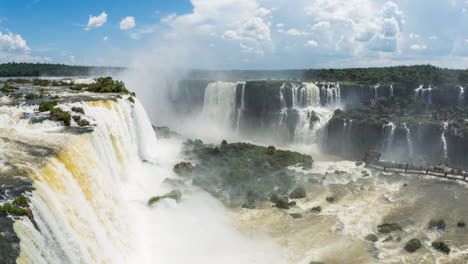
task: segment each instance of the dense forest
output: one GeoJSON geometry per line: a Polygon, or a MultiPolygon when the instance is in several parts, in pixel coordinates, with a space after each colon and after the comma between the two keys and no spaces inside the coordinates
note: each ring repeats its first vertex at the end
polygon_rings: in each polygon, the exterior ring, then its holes
{"type": "Polygon", "coordinates": [[[221,71],[215,71],[195,70],[190,73],[189,79],[220,80],[229,80],[233,81],[248,80],[287,80],[315,81],[324,82],[341,82],[351,84],[374,85],[378,83],[382,85],[398,85],[404,87],[416,87],[421,84],[437,86],[456,85],[461,85],[465,86],[468,82],[468,70],[459,70],[439,68],[431,65],[416,65],[412,66],[399,66],[372,68],[325,69],[291,70],[257,70],[253,71],[243,70],[221,71]]]}
{"type": "Polygon", "coordinates": [[[13,62],[11,63],[0,64],[0,77],[28,77],[51,76],[88,76],[111,75],[114,73],[117,73],[125,69],[121,67],[107,67],[85,66],[76,66],[60,64],[26,63],[15,63],[13,62]]]}

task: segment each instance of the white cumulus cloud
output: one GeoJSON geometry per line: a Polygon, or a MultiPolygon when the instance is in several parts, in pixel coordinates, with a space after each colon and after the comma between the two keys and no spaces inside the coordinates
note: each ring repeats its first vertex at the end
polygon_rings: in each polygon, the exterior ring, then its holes
{"type": "Polygon", "coordinates": [[[410,49],[415,50],[424,50],[428,48],[426,45],[422,45],[414,44],[410,46],[410,49]]]}
{"type": "Polygon", "coordinates": [[[103,12],[98,16],[93,16],[91,15],[90,14],[88,23],[85,29],[89,31],[89,30],[94,29],[100,27],[107,22],[107,14],[104,12],[103,12]]]}
{"type": "Polygon", "coordinates": [[[135,19],[133,16],[128,16],[124,18],[120,21],[120,29],[123,30],[128,30],[134,28],[136,26],[135,19]]]}
{"type": "Polygon", "coordinates": [[[7,51],[29,51],[30,49],[27,45],[25,40],[21,37],[21,35],[11,33],[3,34],[0,31],[0,50],[7,51]]]}
{"type": "Polygon", "coordinates": [[[297,30],[299,29],[292,28],[285,32],[289,35],[294,36],[302,36],[309,35],[309,33],[308,32],[297,30]]]}
{"type": "Polygon", "coordinates": [[[306,42],[305,46],[310,47],[317,47],[318,45],[318,43],[314,40],[310,40],[306,42]]]}

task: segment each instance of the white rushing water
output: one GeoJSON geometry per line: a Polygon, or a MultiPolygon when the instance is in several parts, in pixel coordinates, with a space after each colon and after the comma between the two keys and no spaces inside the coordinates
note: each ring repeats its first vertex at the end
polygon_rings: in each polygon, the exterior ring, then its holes
{"type": "Polygon", "coordinates": [[[465,88],[461,86],[459,86],[459,93],[458,97],[457,104],[459,107],[463,108],[465,103],[464,100],[465,102],[465,88]]]}
{"type": "Polygon", "coordinates": [[[406,123],[403,123],[403,128],[405,129],[406,133],[406,137],[408,149],[408,153],[410,158],[413,158],[414,154],[413,143],[412,144],[411,134],[411,130],[408,128],[406,123]]]}
{"type": "Polygon", "coordinates": [[[93,133],[75,134],[60,132],[52,134],[48,131],[59,129],[56,122],[47,121],[30,125],[29,120],[21,119],[23,109],[11,108],[9,115],[2,115],[2,129],[8,126],[10,137],[22,136],[39,144],[53,145],[63,148],[58,156],[48,157],[44,166],[30,166],[31,178],[35,180],[30,204],[38,229],[26,218],[15,222],[14,228],[20,239],[21,252],[17,263],[176,263],[283,263],[275,245],[265,239],[247,237],[238,232],[232,225],[222,204],[202,191],[184,189],[182,201],[163,200],[153,207],[147,207],[149,197],[166,193],[172,189],[162,183],[165,178],[178,178],[172,171],[172,166],[177,161],[181,143],[174,141],[157,141],[154,132],[143,108],[137,100],[133,105],[125,99],[115,101],[100,101],[75,104],[83,107],[87,115],[92,116],[98,122],[93,133]],[[25,135],[26,130],[31,132],[25,135]]]}
{"type": "Polygon", "coordinates": [[[423,85],[420,85],[419,87],[414,90],[415,96],[420,98],[420,99],[428,104],[432,104],[432,88],[429,84],[428,88],[424,88],[423,85]]]}
{"type": "Polygon", "coordinates": [[[320,83],[321,87],[322,97],[325,101],[322,101],[322,105],[328,106],[331,107],[336,107],[340,105],[341,103],[341,95],[340,84],[338,83],[320,83]]]}
{"type": "Polygon", "coordinates": [[[444,159],[448,160],[448,149],[446,136],[446,132],[448,128],[448,122],[446,121],[444,122],[443,123],[443,131],[441,137],[442,148],[443,150],[444,159]]]}
{"type": "Polygon", "coordinates": [[[237,83],[227,82],[215,82],[209,84],[206,89],[205,92],[203,109],[202,113],[203,117],[213,121],[219,124],[226,125],[230,125],[236,108],[236,91],[237,83]]]}
{"type": "Polygon", "coordinates": [[[394,138],[396,126],[393,122],[389,122],[383,126],[383,157],[386,159],[392,159],[392,153],[394,138]]]}
{"type": "Polygon", "coordinates": [[[389,92],[390,96],[394,96],[394,90],[393,85],[390,85],[389,92]]]}
{"type": "Polygon", "coordinates": [[[372,86],[374,94],[374,100],[377,101],[379,97],[379,95],[378,91],[379,91],[380,84],[379,84],[372,86]]]}

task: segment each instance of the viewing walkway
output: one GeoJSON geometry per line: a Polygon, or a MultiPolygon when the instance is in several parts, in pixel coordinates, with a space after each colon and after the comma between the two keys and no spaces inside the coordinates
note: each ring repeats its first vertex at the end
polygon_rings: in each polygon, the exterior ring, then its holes
{"type": "Polygon", "coordinates": [[[420,166],[408,164],[398,163],[386,161],[380,161],[381,154],[376,151],[369,151],[365,153],[364,163],[365,162],[367,166],[374,166],[379,167],[386,171],[389,169],[394,169],[401,170],[406,173],[419,174],[429,175],[431,176],[453,180],[457,180],[461,181],[468,182],[468,172],[460,169],[447,168],[443,168],[435,166],[420,166]]]}

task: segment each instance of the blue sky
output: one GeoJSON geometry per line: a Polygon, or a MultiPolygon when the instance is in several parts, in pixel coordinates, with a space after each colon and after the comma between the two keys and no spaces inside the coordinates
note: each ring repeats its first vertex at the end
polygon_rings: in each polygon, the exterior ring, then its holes
{"type": "Polygon", "coordinates": [[[444,67],[468,68],[468,0],[233,0],[135,0],[131,1],[103,0],[60,1],[56,0],[0,0],[0,62],[13,61],[45,62],[84,65],[115,65],[124,66],[155,62],[180,67],[236,69],[269,69],[373,66],[429,63],[444,67]]]}

